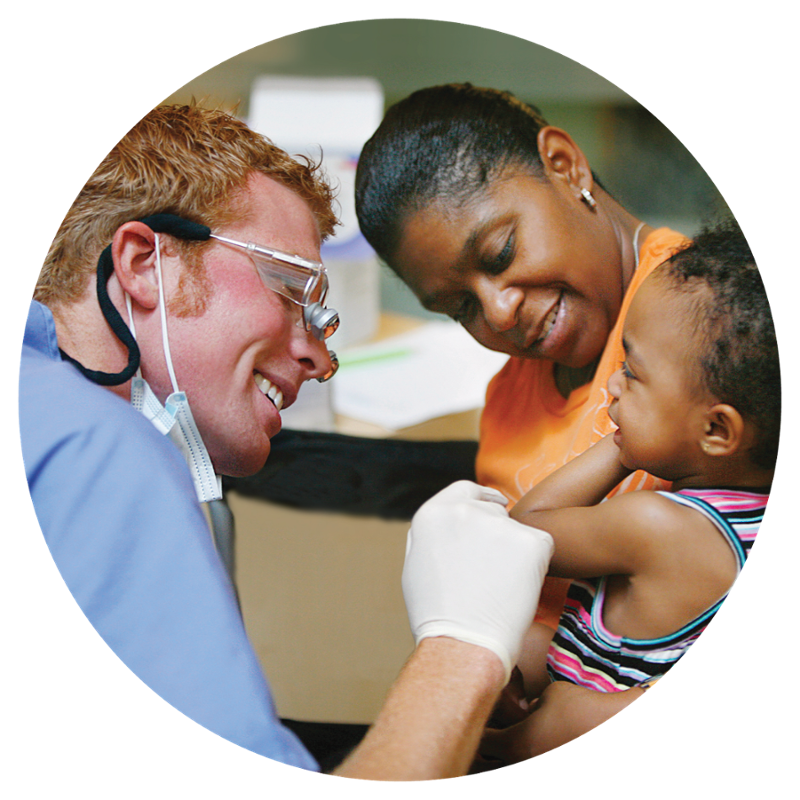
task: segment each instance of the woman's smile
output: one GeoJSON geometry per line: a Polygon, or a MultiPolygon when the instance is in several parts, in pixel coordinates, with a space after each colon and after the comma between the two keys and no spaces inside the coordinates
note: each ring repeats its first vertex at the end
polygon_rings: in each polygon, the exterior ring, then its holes
{"type": "Polygon", "coordinates": [[[530,357],[547,359],[557,362],[564,357],[563,352],[569,347],[571,315],[569,313],[569,305],[565,292],[561,292],[553,305],[546,313],[539,327],[537,337],[523,348],[528,352],[530,357]]]}

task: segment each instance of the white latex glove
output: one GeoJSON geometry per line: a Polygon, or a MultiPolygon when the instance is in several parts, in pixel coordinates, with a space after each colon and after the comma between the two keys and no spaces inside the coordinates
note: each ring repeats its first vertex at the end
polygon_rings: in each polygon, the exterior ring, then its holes
{"type": "Polygon", "coordinates": [[[538,603],[541,588],[554,548],[552,537],[547,533],[512,520],[504,507],[508,500],[498,491],[467,481],[459,481],[441,491],[422,506],[414,516],[408,538],[402,585],[410,622],[416,643],[427,637],[445,636],[485,647],[496,653],[505,666],[507,681],[518,658],[523,638],[533,619],[538,603]]]}

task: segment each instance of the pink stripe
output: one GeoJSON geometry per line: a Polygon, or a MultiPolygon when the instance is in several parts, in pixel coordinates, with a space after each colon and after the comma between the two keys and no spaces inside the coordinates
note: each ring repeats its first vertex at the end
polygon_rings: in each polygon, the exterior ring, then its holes
{"type": "Polygon", "coordinates": [[[591,618],[587,610],[582,605],[579,600],[568,597],[565,603],[564,612],[561,613],[567,613],[567,608],[574,617],[578,617],[586,628],[591,627],[591,618]]]}
{"type": "Polygon", "coordinates": [[[736,511],[747,511],[760,508],[764,506],[767,495],[755,493],[735,492],[722,490],[718,491],[700,490],[695,491],[685,490],[681,493],[706,500],[723,512],[736,511]]]}
{"type": "Polygon", "coordinates": [[[551,647],[547,658],[548,662],[557,673],[567,677],[576,684],[603,692],[613,692],[620,691],[619,687],[604,676],[594,673],[585,672],[582,662],[560,650],[551,647]]]}

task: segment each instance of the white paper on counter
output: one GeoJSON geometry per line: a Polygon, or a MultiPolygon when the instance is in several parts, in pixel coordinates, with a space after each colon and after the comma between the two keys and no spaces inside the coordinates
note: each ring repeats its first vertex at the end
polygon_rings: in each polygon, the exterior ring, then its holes
{"type": "Polygon", "coordinates": [[[478,343],[456,322],[432,321],[411,331],[370,345],[343,350],[340,354],[341,366],[332,382],[334,412],[345,416],[378,425],[391,432],[444,415],[483,407],[487,384],[508,359],[507,355],[488,350],[478,343]]]}

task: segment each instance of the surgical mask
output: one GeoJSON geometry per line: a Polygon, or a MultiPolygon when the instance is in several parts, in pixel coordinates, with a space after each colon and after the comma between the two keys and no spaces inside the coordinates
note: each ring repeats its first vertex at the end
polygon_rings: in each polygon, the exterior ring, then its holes
{"type": "MultiPolygon", "coordinates": [[[[156,272],[158,283],[162,341],[163,350],[173,390],[163,405],[141,375],[141,368],[131,380],[131,404],[163,434],[168,436],[179,448],[189,468],[199,501],[206,502],[222,498],[221,477],[215,474],[214,468],[195,421],[186,394],[179,389],[173,366],[169,345],[167,321],[161,265],[159,236],[155,233],[156,272]]],[[[126,294],[130,331],[135,340],[135,333],[130,296],[126,294]]]]}

